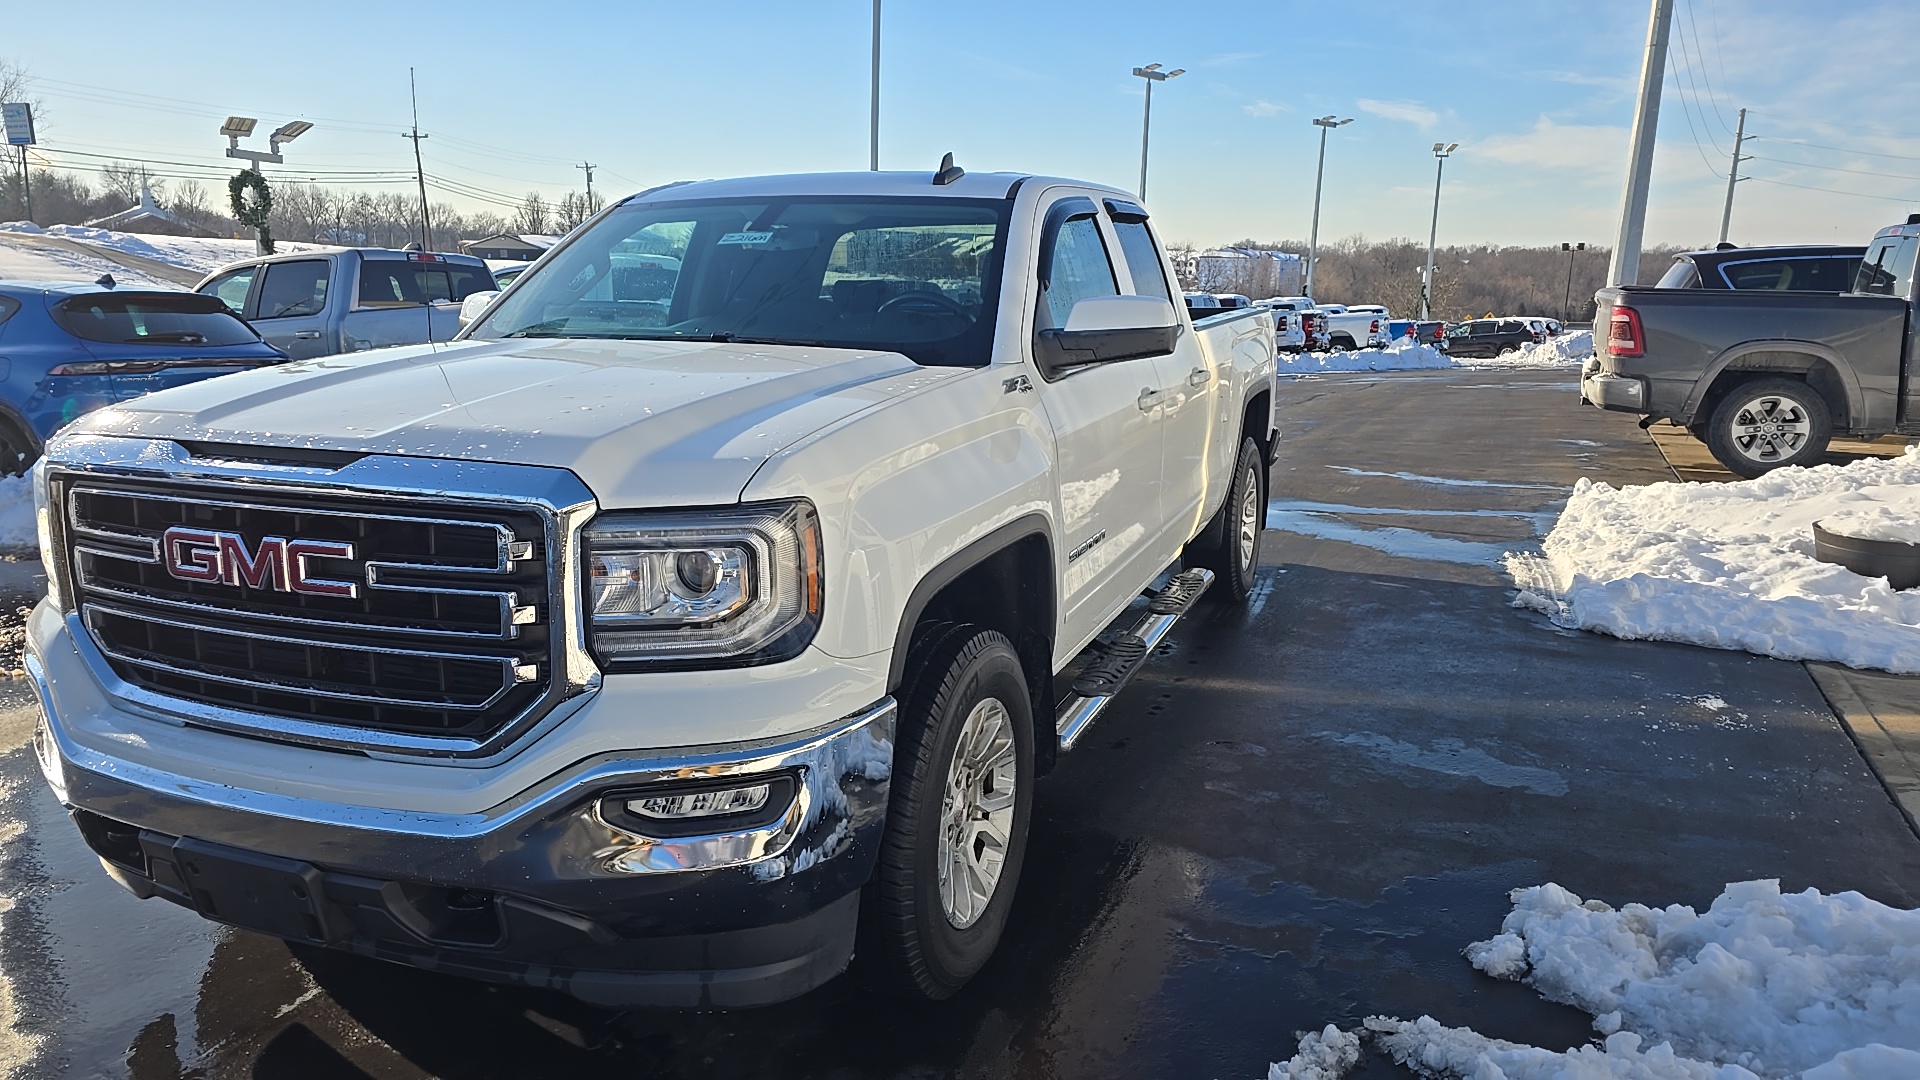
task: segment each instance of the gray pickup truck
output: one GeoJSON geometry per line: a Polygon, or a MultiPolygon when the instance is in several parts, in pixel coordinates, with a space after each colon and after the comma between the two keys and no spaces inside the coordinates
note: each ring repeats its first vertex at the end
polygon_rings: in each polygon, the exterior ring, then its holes
{"type": "Polygon", "coordinates": [[[1608,330],[1605,347],[1587,362],[1581,378],[1581,399],[1602,408],[1643,414],[1642,427],[1664,418],[1686,427],[1729,471],[1751,478],[1778,467],[1818,463],[1835,433],[1864,440],[1889,434],[1920,435],[1920,375],[1909,336],[1914,320],[1916,254],[1920,254],[1920,213],[1880,231],[1868,247],[1850,293],[1608,287],[1595,295],[1608,330]]]}
{"type": "Polygon", "coordinates": [[[469,294],[496,288],[490,272],[482,260],[462,255],[376,249],[348,249],[261,257],[224,267],[200,282],[194,291],[218,297],[253,326],[263,339],[298,359],[390,346],[447,341],[459,330],[459,305],[469,294]]]}

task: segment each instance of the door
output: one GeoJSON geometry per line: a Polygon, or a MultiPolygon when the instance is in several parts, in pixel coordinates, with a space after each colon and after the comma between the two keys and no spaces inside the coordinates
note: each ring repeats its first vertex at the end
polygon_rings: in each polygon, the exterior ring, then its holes
{"type": "MultiPolygon", "coordinates": [[[[1060,530],[1061,595],[1064,632],[1056,643],[1057,655],[1071,655],[1099,632],[1171,559],[1162,504],[1161,379],[1151,358],[1084,365],[1049,381],[1030,352],[1031,376],[1055,438],[1060,530]]],[[[1119,283],[1094,201],[1083,195],[1055,200],[1046,211],[1041,234],[1039,288],[1029,349],[1041,329],[1064,327],[1075,302],[1091,297],[1119,295],[1119,283]]]]}
{"type": "MultiPolygon", "coordinates": [[[[1163,394],[1162,438],[1164,446],[1161,487],[1165,518],[1182,543],[1199,529],[1210,478],[1221,466],[1220,403],[1225,396],[1217,392],[1232,372],[1220,370],[1198,341],[1196,332],[1182,332],[1176,339],[1173,353],[1151,359],[1163,394]]],[[[1147,213],[1135,203],[1110,198],[1103,200],[1131,295],[1150,296],[1173,302],[1173,294],[1159,248],[1147,222],[1147,213]]],[[[1217,475],[1230,475],[1233,462],[1229,460],[1217,475]]],[[[1244,319],[1248,330],[1257,326],[1257,319],[1244,319]]]]}
{"type": "Polygon", "coordinates": [[[263,338],[296,359],[325,355],[334,351],[327,341],[326,309],[330,282],[330,262],[324,259],[266,263],[263,267],[262,281],[257,291],[253,325],[263,338]]]}

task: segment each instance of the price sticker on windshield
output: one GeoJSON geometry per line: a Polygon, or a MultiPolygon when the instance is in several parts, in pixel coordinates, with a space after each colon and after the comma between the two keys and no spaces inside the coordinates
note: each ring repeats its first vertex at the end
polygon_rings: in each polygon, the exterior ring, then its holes
{"type": "Polygon", "coordinates": [[[720,245],[758,246],[770,243],[774,236],[774,231],[752,231],[734,232],[725,234],[716,242],[720,245]]]}

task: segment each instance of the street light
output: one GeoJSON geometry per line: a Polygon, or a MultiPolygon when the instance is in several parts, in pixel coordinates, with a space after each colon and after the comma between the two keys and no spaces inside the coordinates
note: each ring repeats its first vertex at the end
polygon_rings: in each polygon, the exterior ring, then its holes
{"type": "Polygon", "coordinates": [[[229,116],[218,130],[230,140],[225,156],[252,162],[255,170],[263,163],[284,164],[280,150],[282,144],[289,142],[312,129],[314,125],[310,122],[297,120],[283,124],[269,135],[270,152],[242,149],[238,140],[251,136],[259,121],[255,118],[235,116],[229,116]]]}
{"type": "Polygon", "coordinates": [[[1304,289],[1306,296],[1311,299],[1313,295],[1313,280],[1317,258],[1317,238],[1319,222],[1327,131],[1353,122],[1353,118],[1337,119],[1334,114],[1328,116],[1312,119],[1312,123],[1321,129],[1313,213],[1304,289]]]}
{"type": "Polygon", "coordinates": [[[1459,143],[1435,143],[1431,149],[1437,160],[1436,181],[1432,220],[1425,273],[1423,277],[1420,318],[1424,321],[1430,318],[1430,307],[1437,235],[1437,221],[1442,175],[1446,158],[1459,147],[1459,143]]]}
{"type": "Polygon", "coordinates": [[[882,9],[882,0],[873,0],[872,15],[870,130],[870,171],[878,171],[879,162],[880,69],[881,53],[880,29],[882,9]]]}
{"type": "Polygon", "coordinates": [[[1563,298],[1563,321],[1569,323],[1573,321],[1571,314],[1570,301],[1575,252],[1586,250],[1588,245],[1584,242],[1573,244],[1563,242],[1560,247],[1569,254],[1569,266],[1565,294],[1563,298]]]}
{"type": "Polygon", "coordinates": [[[296,120],[284,124],[269,135],[271,145],[276,154],[282,144],[293,140],[312,129],[314,125],[309,122],[296,120]]]}
{"type": "Polygon", "coordinates": [[[1142,67],[1135,67],[1131,73],[1146,80],[1145,112],[1143,119],[1141,170],[1138,197],[1143,204],[1146,199],[1152,87],[1155,82],[1165,81],[1183,74],[1185,69],[1175,69],[1171,71],[1161,71],[1162,64],[1155,63],[1142,67]]]}

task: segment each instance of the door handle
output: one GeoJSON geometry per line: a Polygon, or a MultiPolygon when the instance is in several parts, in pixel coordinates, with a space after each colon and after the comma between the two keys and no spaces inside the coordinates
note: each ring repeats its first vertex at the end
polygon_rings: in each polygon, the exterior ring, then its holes
{"type": "Polygon", "coordinates": [[[1194,369],[1187,378],[1187,384],[1191,387],[1202,387],[1211,381],[1213,376],[1211,371],[1204,369],[1194,369]]]}
{"type": "Polygon", "coordinates": [[[291,337],[295,340],[318,340],[322,335],[320,331],[300,331],[294,333],[291,337]]]}
{"type": "Polygon", "coordinates": [[[1143,411],[1150,411],[1160,404],[1166,395],[1164,391],[1155,390],[1150,388],[1143,388],[1137,400],[1138,407],[1143,411]]]}

